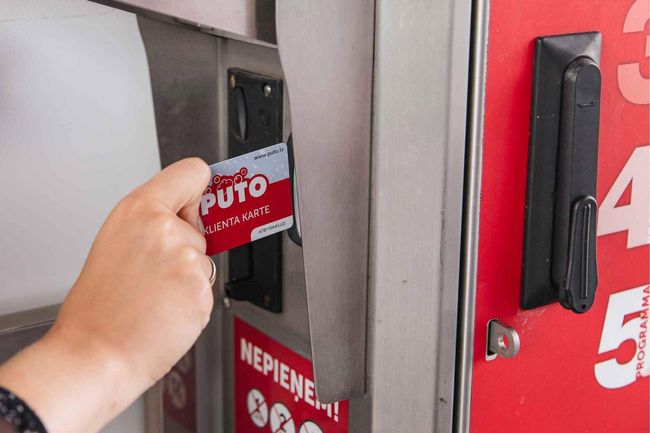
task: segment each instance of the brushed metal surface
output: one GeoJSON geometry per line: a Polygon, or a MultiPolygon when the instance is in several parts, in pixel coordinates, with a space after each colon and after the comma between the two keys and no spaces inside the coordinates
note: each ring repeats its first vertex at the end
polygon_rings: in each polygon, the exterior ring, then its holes
{"type": "Polygon", "coordinates": [[[8,314],[0,316],[0,365],[16,353],[37,340],[44,335],[51,326],[55,319],[59,309],[59,305],[53,305],[42,307],[8,314]]]}
{"type": "Polygon", "coordinates": [[[424,433],[448,433],[452,431],[462,209],[465,147],[471,0],[440,0],[435,2],[404,0],[377,0],[371,206],[368,359],[372,410],[371,421],[373,433],[411,432],[424,433]]]}
{"type": "MultiPolygon", "coordinates": [[[[297,353],[310,358],[309,327],[301,248],[294,244],[285,234],[282,241],[283,255],[282,283],[283,287],[283,310],[281,314],[274,314],[259,308],[249,303],[233,301],[230,310],[223,310],[221,328],[223,355],[219,364],[223,371],[223,380],[224,398],[219,398],[225,406],[222,426],[225,433],[234,432],[234,402],[232,396],[234,388],[234,375],[235,343],[233,339],[233,318],[237,316],[297,353]]],[[[277,49],[244,43],[235,40],[223,39],[220,59],[221,69],[224,73],[231,66],[278,78],[284,79],[277,49]]],[[[284,124],[283,129],[286,141],[291,130],[290,108],[287,97],[285,80],[284,109],[284,124]]],[[[220,118],[222,122],[223,143],[227,143],[227,116],[225,112],[220,118]]],[[[225,96],[226,76],[219,80],[225,96]]]]}
{"type": "MultiPolygon", "coordinates": [[[[138,17],[139,24],[149,63],[161,161],[164,166],[186,156],[200,156],[210,163],[227,158],[227,106],[226,89],[228,68],[235,67],[283,79],[278,52],[274,48],[223,38],[218,38],[148,17],[138,17]]],[[[310,357],[309,334],[301,249],[284,236],[283,243],[283,278],[284,302],[282,314],[273,314],[245,302],[231,302],[231,309],[225,310],[220,300],[227,275],[227,253],[214,257],[219,269],[215,290],[215,306],[210,323],[196,345],[198,432],[231,432],[233,427],[234,402],[231,393],[233,386],[233,362],[232,317],[237,315],[295,351],[310,357]]],[[[162,389],[159,384],[147,394],[147,432],[154,433],[173,431],[173,426],[165,417],[161,402],[162,389]]],[[[289,110],[285,110],[284,128],[287,137],[291,129],[289,110]]]]}
{"type": "Polygon", "coordinates": [[[276,14],[278,46],[289,95],[300,201],[301,227],[312,355],[317,397],[326,403],[362,394],[365,388],[366,314],[370,144],[374,24],[374,0],[332,0],[327,2],[278,2],[276,14]]]}
{"type": "Polygon", "coordinates": [[[144,393],[145,415],[145,433],[165,433],[164,414],[163,403],[164,383],[160,380],[144,393]]]}
{"type": "Polygon", "coordinates": [[[204,32],[255,43],[274,45],[276,41],[275,10],[275,0],[140,0],[90,0],[103,4],[160,20],[171,21],[189,26],[204,32]]]}
{"type": "Polygon", "coordinates": [[[214,37],[140,16],[138,22],[145,48],[149,67],[155,114],[157,134],[162,168],[182,158],[197,156],[212,164],[220,159],[218,154],[219,132],[218,118],[219,108],[218,72],[219,68],[218,55],[219,39],[214,37]]]}
{"type": "MultiPolygon", "coordinates": [[[[226,112],[224,105],[225,95],[222,91],[225,70],[220,63],[221,39],[147,17],[139,16],[138,23],[148,60],[161,163],[163,167],[185,157],[198,156],[211,164],[226,157],[220,116],[226,112]]],[[[221,423],[223,415],[223,399],[214,399],[213,395],[221,395],[222,369],[214,363],[220,359],[221,345],[206,353],[204,342],[221,333],[219,328],[221,310],[215,307],[210,327],[201,338],[196,350],[197,384],[197,395],[201,396],[197,402],[197,425],[200,432],[219,432],[215,427],[221,423]]],[[[179,427],[165,414],[162,402],[164,387],[160,381],[146,393],[146,433],[172,433],[179,427]]],[[[215,257],[218,268],[218,287],[222,287],[226,266],[223,257],[215,257]]]]}

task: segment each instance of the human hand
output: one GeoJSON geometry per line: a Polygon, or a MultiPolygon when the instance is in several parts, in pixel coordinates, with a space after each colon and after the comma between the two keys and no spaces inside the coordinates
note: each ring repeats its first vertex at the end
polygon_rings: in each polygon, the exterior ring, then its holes
{"type": "Polygon", "coordinates": [[[209,167],[199,159],[186,159],[167,168],[123,199],[110,214],[97,236],[80,275],[64,302],[57,320],[50,332],[40,341],[0,368],[0,383],[27,401],[41,417],[51,433],[95,432],[164,375],[192,345],[208,322],[213,303],[210,276],[212,269],[201,230],[198,211],[201,195],[210,177],[209,167]],[[41,371],[50,378],[42,378],[41,371]]]}
{"type": "Polygon", "coordinates": [[[208,280],[212,270],[210,260],[205,254],[207,244],[199,228],[200,222],[198,208],[202,193],[209,180],[210,172],[206,164],[197,159],[187,159],[174,164],[124,198],[111,213],[97,236],[80,276],[65,300],[52,333],[64,338],[84,339],[90,336],[124,359],[132,370],[149,385],[163,376],[183,354],[187,352],[208,322],[213,303],[211,285],[208,280]]]}

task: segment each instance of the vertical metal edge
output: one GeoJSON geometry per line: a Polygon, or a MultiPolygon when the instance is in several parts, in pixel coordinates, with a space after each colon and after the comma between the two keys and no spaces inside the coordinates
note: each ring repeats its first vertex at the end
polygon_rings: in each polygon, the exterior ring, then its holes
{"type": "Polygon", "coordinates": [[[144,397],[145,403],[145,433],[162,433],[164,430],[164,423],[163,419],[164,415],[163,404],[163,398],[164,384],[162,380],[155,384],[146,392],[144,397]]]}
{"type": "Polygon", "coordinates": [[[479,229],[484,119],[485,89],[487,74],[487,57],[489,26],[489,0],[474,0],[473,4],[468,111],[468,125],[465,178],[465,195],[463,217],[463,232],[461,262],[461,272],[458,327],[458,333],[454,419],[454,433],[470,433],[470,415],[472,388],[472,372],[474,352],[474,339],[479,229]]]}
{"type": "Polygon", "coordinates": [[[438,359],[438,375],[440,379],[437,383],[435,401],[443,403],[447,400],[446,410],[440,409],[435,421],[436,432],[449,432],[453,430],[456,392],[456,378],[458,373],[455,368],[456,359],[455,352],[458,348],[459,310],[460,287],[459,280],[462,274],[461,261],[463,245],[463,224],[465,180],[467,169],[466,163],[468,156],[467,143],[470,131],[468,113],[471,108],[470,91],[469,85],[472,75],[470,70],[472,54],[469,49],[472,35],[473,11],[473,0],[461,1],[455,0],[452,7],[453,27],[451,37],[451,59],[449,71],[451,89],[449,93],[448,138],[447,154],[445,160],[444,216],[441,238],[442,245],[440,283],[441,288],[457,288],[457,290],[441,290],[440,323],[438,341],[454,349],[451,354],[439,350],[438,359]]]}
{"type": "Polygon", "coordinates": [[[451,432],[453,425],[453,405],[461,242],[470,48],[471,0],[453,0],[434,2],[379,0],[376,16],[373,140],[372,148],[370,273],[368,334],[369,338],[369,388],[372,430],[384,432],[451,432]]]}
{"type": "Polygon", "coordinates": [[[368,253],[370,142],[371,128],[374,31],[374,0],[351,1],[338,0],[327,2],[278,2],[276,13],[278,46],[290,101],[296,167],[298,172],[304,261],[312,357],[317,395],[320,401],[326,403],[360,395],[365,392],[368,253]]]}

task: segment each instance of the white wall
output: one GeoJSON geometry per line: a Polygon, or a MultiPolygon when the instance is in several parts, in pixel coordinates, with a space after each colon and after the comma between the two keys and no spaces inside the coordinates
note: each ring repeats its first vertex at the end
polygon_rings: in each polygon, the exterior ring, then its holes
{"type": "MultiPolygon", "coordinates": [[[[146,58],[134,15],[80,0],[0,0],[0,314],[61,302],[80,269],[91,242],[101,223],[114,204],[131,189],[154,174],[159,167],[152,100],[146,58]]],[[[140,400],[105,432],[136,433],[144,431],[143,405],[140,400]]]]}

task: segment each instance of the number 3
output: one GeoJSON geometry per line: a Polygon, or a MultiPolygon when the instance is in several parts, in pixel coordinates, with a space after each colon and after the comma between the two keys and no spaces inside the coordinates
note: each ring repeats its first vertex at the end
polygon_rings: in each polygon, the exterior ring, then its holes
{"type": "MultiPolygon", "coordinates": [[[[650,79],[642,77],[640,69],[640,63],[632,63],[622,64],[618,66],[618,80],[620,91],[627,100],[632,103],[642,105],[650,104],[650,79]]],[[[623,33],[643,32],[647,21],[650,20],[650,7],[647,0],[636,0],[629,10],[624,23],[623,29],[623,33]]],[[[650,36],[647,36],[645,47],[645,57],[650,57],[650,36]]]]}

